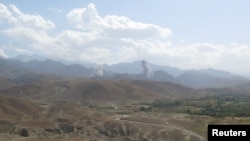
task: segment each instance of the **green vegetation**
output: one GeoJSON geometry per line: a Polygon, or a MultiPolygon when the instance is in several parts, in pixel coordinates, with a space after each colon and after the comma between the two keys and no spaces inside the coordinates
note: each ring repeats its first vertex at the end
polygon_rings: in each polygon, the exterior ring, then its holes
{"type": "MultiPolygon", "coordinates": [[[[219,95],[209,95],[202,97],[196,97],[184,99],[158,99],[153,102],[151,106],[152,107],[150,110],[165,112],[174,112],[191,114],[198,115],[206,115],[216,117],[246,117],[250,116],[250,95],[244,94],[223,94],[219,95]]],[[[149,109],[143,109],[146,111],[149,109]]]]}

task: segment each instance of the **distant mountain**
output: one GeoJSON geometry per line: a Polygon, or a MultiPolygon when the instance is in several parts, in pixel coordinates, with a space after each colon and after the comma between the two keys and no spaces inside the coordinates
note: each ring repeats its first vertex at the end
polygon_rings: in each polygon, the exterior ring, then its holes
{"type": "Polygon", "coordinates": [[[183,73],[184,71],[184,70],[177,68],[168,66],[164,66],[151,64],[151,68],[155,71],[161,71],[159,70],[167,72],[169,74],[170,74],[175,77],[183,73]]]}
{"type": "Polygon", "coordinates": [[[166,66],[161,66],[148,63],[154,74],[149,78],[143,74],[143,68],[141,62],[142,61],[134,61],[136,62],[126,63],[121,63],[108,66],[107,64],[104,68],[105,69],[110,70],[117,73],[113,76],[117,79],[137,79],[146,80],[163,81],[167,81],[177,83],[188,86],[194,88],[208,88],[212,87],[215,88],[232,87],[246,82],[247,80],[243,77],[236,75],[226,71],[218,70],[210,68],[206,69],[196,70],[182,70],[177,68],[166,66]]]}
{"type": "Polygon", "coordinates": [[[35,55],[29,55],[31,56],[27,55],[18,55],[20,56],[16,56],[13,58],[11,59],[23,62],[28,62],[33,60],[42,61],[46,60],[46,58],[41,56],[35,55]]]}
{"type": "MultiPolygon", "coordinates": [[[[107,70],[112,71],[118,73],[124,73],[135,74],[139,74],[143,72],[143,69],[141,65],[141,61],[134,61],[136,62],[125,63],[121,63],[110,65],[104,65],[104,69],[107,70]]],[[[166,72],[174,76],[177,76],[181,74],[181,73],[185,71],[177,68],[166,66],[157,65],[149,63],[149,64],[152,69],[152,71],[157,71],[161,70],[166,72]]]]}
{"type": "Polygon", "coordinates": [[[63,63],[51,60],[37,61],[39,60],[33,60],[28,62],[27,62],[23,64],[26,68],[35,72],[42,73],[53,73],[61,69],[67,65],[64,65],[63,63]]]}
{"type": "Polygon", "coordinates": [[[165,81],[177,83],[177,81],[173,75],[171,75],[166,72],[162,70],[157,70],[159,71],[154,71],[153,80],[161,81],[165,81]]]}
{"type": "Polygon", "coordinates": [[[89,69],[77,64],[71,65],[66,65],[60,62],[55,61],[51,60],[48,60],[42,61],[33,60],[24,64],[28,69],[33,71],[36,72],[40,73],[53,74],[62,77],[72,78],[81,77],[90,77],[90,75],[92,71],[92,69],[89,69]]]}
{"type": "Polygon", "coordinates": [[[148,63],[145,60],[144,62],[146,66],[143,66],[142,61],[138,61],[130,63],[121,63],[114,65],[107,66],[109,65],[100,66],[96,68],[87,68],[81,65],[77,64],[67,65],[63,63],[57,61],[49,60],[40,61],[36,60],[25,62],[15,60],[7,59],[0,59],[0,77],[13,79],[17,84],[25,83],[40,82],[38,81],[52,80],[52,78],[80,78],[80,77],[100,79],[111,80],[145,80],[162,81],[166,81],[175,83],[179,83],[193,88],[214,88],[231,87],[239,85],[247,82],[248,80],[240,76],[224,71],[213,69],[192,70],[188,71],[177,69],[178,68],[160,66],[148,63]]]}
{"type": "Polygon", "coordinates": [[[177,81],[174,76],[171,75],[165,72],[165,71],[160,70],[158,71],[154,71],[152,76],[149,78],[145,75],[147,74],[140,73],[142,74],[136,74],[120,73],[116,73],[109,77],[106,77],[106,79],[117,80],[142,80],[159,81],[163,81],[168,82],[177,83],[177,81]]]}
{"type": "Polygon", "coordinates": [[[208,74],[214,77],[224,78],[229,79],[245,79],[244,77],[237,75],[231,73],[226,71],[213,69],[214,68],[210,68],[206,69],[202,69],[197,71],[200,72],[208,74]]]}
{"type": "Polygon", "coordinates": [[[81,61],[68,61],[56,58],[47,58],[43,56],[35,55],[18,55],[20,56],[16,56],[12,58],[11,59],[23,62],[38,61],[42,62],[43,61],[48,60],[52,60],[56,62],[60,62],[66,65],[70,65],[79,64],[86,67],[91,68],[96,66],[96,64],[92,63],[85,62],[81,61]]]}
{"type": "Polygon", "coordinates": [[[44,82],[37,83],[18,86],[14,86],[8,89],[0,90],[0,94],[12,96],[19,96],[33,99],[38,100],[51,100],[49,101],[68,100],[90,101],[97,102],[120,102],[147,101],[151,101],[151,102],[157,98],[170,97],[186,97],[198,95],[195,90],[181,85],[168,82],[151,81],[139,80],[98,80],[82,78],[80,79],[64,79],[56,81],[44,82]]]}
{"type": "Polygon", "coordinates": [[[26,62],[16,61],[18,60],[4,59],[0,59],[0,66],[1,64],[0,71],[0,75],[1,77],[10,78],[14,79],[20,76],[22,76],[30,74],[46,74],[55,75],[61,77],[73,78],[80,77],[90,77],[91,73],[94,69],[89,69],[77,64],[73,65],[66,65],[60,62],[55,61],[51,60],[46,60],[42,61],[34,60],[26,62]]]}
{"type": "Polygon", "coordinates": [[[136,62],[126,63],[121,63],[110,65],[105,65],[103,66],[104,70],[114,71],[113,72],[124,74],[122,73],[134,74],[138,74],[142,72],[141,61],[134,61],[136,62]]]}
{"type": "Polygon", "coordinates": [[[0,77],[9,78],[16,78],[18,76],[23,75],[29,73],[31,72],[24,66],[24,63],[19,61],[7,59],[1,59],[0,57],[0,77]]]}
{"type": "Polygon", "coordinates": [[[178,82],[181,84],[194,88],[217,88],[230,87],[234,87],[234,86],[246,83],[249,80],[243,79],[241,79],[237,77],[237,79],[232,79],[234,78],[233,76],[235,75],[229,75],[229,73],[224,72],[221,74],[220,75],[221,71],[212,70],[214,71],[207,71],[210,72],[208,73],[204,70],[200,71],[190,70],[192,71],[187,71],[177,77],[178,82]],[[210,74],[212,72],[214,73],[210,74]],[[218,72],[220,73],[217,73],[218,72]],[[226,74],[228,75],[225,75],[226,74]]]}

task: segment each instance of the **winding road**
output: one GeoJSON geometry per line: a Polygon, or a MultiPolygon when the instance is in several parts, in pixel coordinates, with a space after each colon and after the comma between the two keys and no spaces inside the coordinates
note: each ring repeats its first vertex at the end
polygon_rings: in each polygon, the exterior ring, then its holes
{"type": "MultiPolygon", "coordinates": [[[[151,123],[136,121],[134,121],[126,119],[119,118],[115,120],[118,120],[123,121],[131,123],[140,124],[155,126],[159,127],[170,128],[180,130],[182,131],[190,134],[200,138],[204,140],[205,141],[207,141],[207,139],[202,136],[199,135],[195,133],[185,129],[174,126],[168,125],[163,125],[151,123]]],[[[118,107],[111,103],[110,104],[116,111],[118,108],[118,107]]],[[[122,117],[126,116],[126,117],[129,115],[125,115],[122,117]]]]}
{"type": "Polygon", "coordinates": [[[141,124],[155,126],[160,127],[171,128],[183,131],[184,132],[191,134],[204,140],[205,141],[207,141],[207,139],[202,136],[199,135],[188,130],[181,128],[173,126],[167,125],[162,125],[151,123],[142,122],[138,121],[135,121],[123,119],[119,118],[121,119],[118,120],[128,122],[130,123],[141,124]]]}

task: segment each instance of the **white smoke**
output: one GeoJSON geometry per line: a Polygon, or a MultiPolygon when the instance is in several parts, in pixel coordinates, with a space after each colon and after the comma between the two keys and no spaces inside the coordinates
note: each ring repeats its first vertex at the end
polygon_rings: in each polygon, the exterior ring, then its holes
{"type": "Polygon", "coordinates": [[[92,75],[91,73],[91,77],[98,77],[103,76],[103,66],[101,65],[99,66],[93,70],[92,75]]]}
{"type": "Polygon", "coordinates": [[[143,69],[143,74],[145,74],[147,78],[152,78],[154,74],[150,66],[147,61],[143,60],[142,60],[141,64],[143,69]]]}

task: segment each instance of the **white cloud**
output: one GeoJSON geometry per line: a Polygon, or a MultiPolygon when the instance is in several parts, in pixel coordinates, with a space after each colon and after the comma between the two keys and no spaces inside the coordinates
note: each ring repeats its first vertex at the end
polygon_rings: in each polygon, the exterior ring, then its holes
{"type": "Polygon", "coordinates": [[[155,25],[135,22],[126,17],[120,17],[115,15],[103,17],[99,16],[94,4],[89,4],[87,8],[73,9],[67,14],[68,20],[76,26],[77,31],[67,29],[54,36],[50,35],[47,30],[56,26],[49,20],[45,21],[43,17],[35,15],[25,14],[13,5],[8,6],[7,9],[10,13],[11,17],[6,18],[10,25],[10,28],[2,30],[3,34],[8,36],[16,45],[14,46],[23,45],[30,48],[34,52],[60,58],[69,59],[67,58],[78,60],[80,59],[84,61],[95,62],[97,63],[101,61],[104,63],[117,63],[120,61],[127,61],[137,57],[138,51],[142,53],[146,46],[143,45],[146,40],[157,40],[157,38],[165,38],[172,32],[166,28],[162,28],[155,25]],[[141,47],[145,46],[142,48],[135,46],[129,40],[139,43],[141,47]]]}
{"type": "Polygon", "coordinates": [[[87,43],[88,42],[96,40],[98,38],[98,34],[94,32],[84,32],[68,30],[64,30],[66,31],[63,31],[56,37],[59,42],[63,43],[64,46],[73,46],[78,47],[83,45],[87,43]]]}
{"type": "Polygon", "coordinates": [[[9,22],[15,26],[24,27],[28,27],[42,29],[50,29],[55,27],[54,23],[52,21],[46,20],[41,16],[39,15],[35,15],[25,14],[20,11],[15,5],[10,5],[9,8],[12,13],[12,17],[9,17],[9,22]]]}
{"type": "Polygon", "coordinates": [[[112,55],[110,50],[108,49],[102,48],[93,47],[89,48],[85,50],[83,50],[83,52],[81,54],[80,59],[85,60],[91,60],[90,62],[99,64],[103,64],[109,61],[109,59],[112,55]]]}
{"type": "Polygon", "coordinates": [[[11,49],[13,50],[19,54],[21,55],[22,54],[31,55],[29,56],[33,55],[32,51],[25,49],[14,47],[11,49]]]}
{"type": "Polygon", "coordinates": [[[45,20],[42,16],[38,15],[25,14],[20,11],[15,5],[12,5],[6,6],[2,4],[0,4],[0,18],[5,19],[6,19],[8,23],[15,27],[26,27],[42,29],[46,30],[49,29],[54,28],[55,26],[53,22],[49,20],[45,20]]]}
{"type": "Polygon", "coordinates": [[[11,16],[11,13],[6,6],[0,3],[0,21],[2,17],[3,18],[7,18],[11,16]]]}
{"type": "Polygon", "coordinates": [[[62,13],[63,13],[63,10],[59,8],[53,8],[49,7],[48,10],[53,12],[62,13]]]}
{"type": "Polygon", "coordinates": [[[97,30],[95,29],[97,25],[102,22],[102,18],[99,16],[97,12],[94,4],[90,4],[86,7],[88,8],[77,8],[70,11],[67,15],[68,20],[74,24],[75,24],[77,28],[85,30],[97,30]]]}
{"type": "Polygon", "coordinates": [[[171,30],[167,28],[163,28],[155,25],[132,21],[127,17],[114,15],[110,15],[103,17],[99,16],[94,4],[90,4],[85,8],[80,8],[71,10],[67,15],[68,20],[74,24],[76,25],[76,27],[82,30],[103,32],[106,36],[113,38],[127,38],[138,39],[157,38],[164,38],[170,35],[171,34],[171,30]]]}
{"type": "MultiPolygon", "coordinates": [[[[117,57],[115,57],[119,60],[115,60],[121,62],[127,61],[131,61],[135,60],[138,56],[138,54],[135,49],[134,49],[131,47],[122,47],[118,49],[117,57]]],[[[114,63],[116,63],[115,61],[114,63]]]]}
{"type": "Polygon", "coordinates": [[[22,42],[28,44],[28,43],[35,44],[41,44],[50,42],[51,38],[44,30],[39,30],[27,27],[13,27],[15,28],[6,29],[8,30],[4,30],[1,32],[10,37],[14,40],[22,42]]]}
{"type": "MultiPolygon", "coordinates": [[[[171,33],[170,29],[151,24],[133,21],[127,17],[114,15],[99,16],[94,4],[89,4],[87,7],[74,9],[68,12],[67,17],[68,21],[72,24],[73,28],[63,30],[51,36],[49,30],[56,27],[52,21],[48,20],[39,15],[25,14],[14,5],[6,6],[0,3],[0,20],[10,24],[0,32],[9,39],[15,48],[9,49],[8,52],[12,51],[17,53],[26,54],[36,54],[59,58],[67,60],[90,62],[101,64],[107,63],[109,64],[127,61],[131,61],[141,59],[145,59],[150,62],[158,64],[174,66],[187,69],[196,68],[203,68],[212,67],[239,72],[243,69],[250,70],[247,60],[250,60],[250,46],[241,44],[236,42],[229,44],[195,43],[187,45],[184,40],[180,40],[177,46],[167,38],[171,33]]],[[[9,57],[4,51],[0,49],[0,56],[9,57]]],[[[5,49],[8,47],[5,44],[5,49]]]]}
{"type": "Polygon", "coordinates": [[[242,45],[238,43],[234,43],[233,47],[232,44],[227,45],[225,44],[220,44],[200,43],[189,44],[191,45],[181,46],[173,46],[167,47],[166,52],[163,51],[161,56],[158,57],[153,59],[153,61],[172,66],[189,69],[198,68],[207,68],[211,67],[219,69],[227,70],[232,71],[238,73],[242,73],[244,69],[245,70],[250,70],[250,68],[247,61],[245,61],[250,59],[250,46],[248,45],[242,45]],[[165,58],[163,59],[165,60],[159,59],[158,60],[157,62],[157,58],[165,58]]]}
{"type": "Polygon", "coordinates": [[[1,48],[0,51],[0,58],[9,58],[9,57],[1,48]]]}

